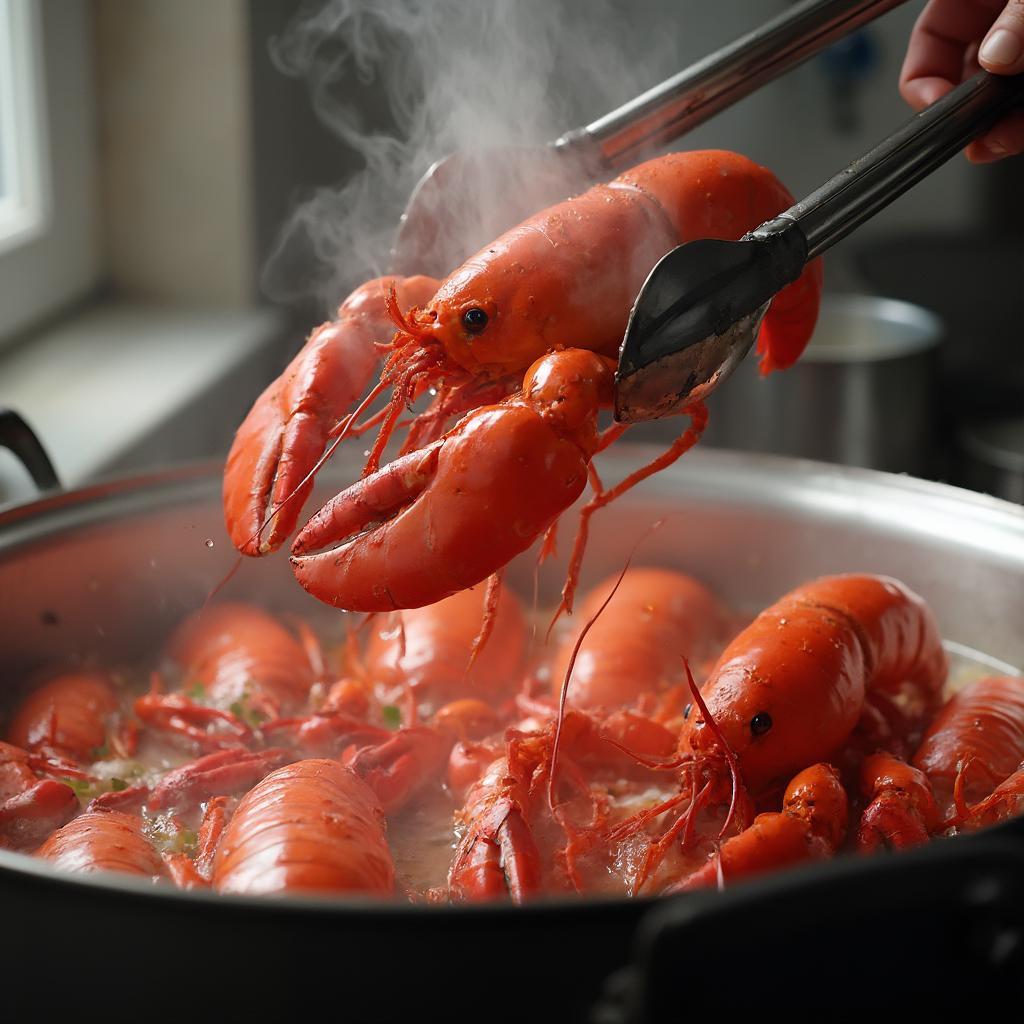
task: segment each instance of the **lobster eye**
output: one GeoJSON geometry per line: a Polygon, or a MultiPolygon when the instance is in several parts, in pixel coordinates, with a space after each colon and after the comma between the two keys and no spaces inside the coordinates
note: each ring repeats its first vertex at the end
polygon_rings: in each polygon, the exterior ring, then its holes
{"type": "Polygon", "coordinates": [[[470,335],[476,335],[482,332],[487,326],[489,319],[487,312],[483,309],[478,307],[473,307],[463,312],[461,320],[464,328],[470,335]]]}
{"type": "Polygon", "coordinates": [[[692,703],[688,703],[683,710],[683,716],[684,720],[688,720],[692,709],[692,703]]]}
{"type": "Polygon", "coordinates": [[[750,726],[751,731],[754,736],[759,736],[763,735],[769,731],[773,724],[772,716],[767,712],[763,711],[758,713],[751,719],[750,726]]]}

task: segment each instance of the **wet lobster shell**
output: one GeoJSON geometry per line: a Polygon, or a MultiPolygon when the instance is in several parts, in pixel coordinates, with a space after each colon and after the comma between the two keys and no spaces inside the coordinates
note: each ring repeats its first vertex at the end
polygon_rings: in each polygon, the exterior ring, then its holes
{"type": "MultiPolygon", "coordinates": [[[[921,947],[901,943],[898,980],[907,998],[920,998],[927,979],[954,975],[964,993],[996,990],[972,917],[998,907],[1002,928],[1024,918],[1017,842],[981,836],[898,857],[840,861],[738,888],[724,898],[702,893],[654,904],[644,901],[443,908],[359,901],[275,900],[184,892],[118,877],[59,875],[44,863],[0,850],[0,897],[8,924],[0,939],[0,963],[21,982],[5,1006],[46,993],[48,1007],[81,1002],[82,984],[54,993],[52,952],[55,935],[79,935],[69,956],[77,979],[115,975],[117,998],[137,1006],[168,979],[167,949],[176,950],[174,974],[196,1005],[290,1012],[322,1000],[325,986],[337,977],[346,1014],[352,1018],[486,1006],[489,1021],[522,1016],[524,993],[546,991],[543,1015],[585,1020],[609,976],[637,956],[650,976],[645,998],[657,1001],[661,948],[675,999],[719,1011],[738,995],[720,987],[722,971],[691,971],[699,920],[703,964],[744,965],[744,990],[766,992],[754,982],[773,963],[764,928],[798,927],[802,907],[811,900],[816,942],[838,958],[847,977],[878,975],[891,968],[849,920],[857,908],[904,907],[925,879],[931,888],[911,915],[921,947]],[[928,943],[924,923],[950,940],[942,950],[928,943]],[[515,986],[509,989],[508,956],[516,955],[515,986]]],[[[1024,664],[1024,511],[1008,503],[913,479],[784,459],[698,450],[595,518],[583,587],[617,570],[639,534],[659,516],[667,522],[640,546],[634,564],[663,564],[695,574],[732,605],[754,611],[809,577],[841,571],[886,572],[928,597],[946,637],[1015,667],[1024,664]]],[[[175,470],[47,498],[0,514],[0,685],[11,685],[53,658],[91,651],[100,662],[127,659],[159,644],[234,563],[221,523],[219,465],[175,470]]],[[[334,615],[297,589],[284,558],[249,563],[222,596],[259,600],[276,611],[299,611],[316,623],[334,615]]],[[[621,445],[598,465],[608,483],[649,455],[621,445]]],[[[520,558],[508,576],[521,595],[532,592],[532,561],[520,558]]],[[[543,574],[541,601],[554,599],[562,566],[543,574]]],[[[356,471],[343,463],[323,481],[325,494],[356,471]]],[[[807,991],[824,992],[806,971],[807,991]]]]}

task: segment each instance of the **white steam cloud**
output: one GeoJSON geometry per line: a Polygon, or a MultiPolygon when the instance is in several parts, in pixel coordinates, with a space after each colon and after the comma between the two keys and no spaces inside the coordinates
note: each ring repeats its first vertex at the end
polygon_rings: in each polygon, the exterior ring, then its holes
{"type": "MultiPolygon", "coordinates": [[[[284,73],[306,79],[317,115],[360,158],[363,168],[337,188],[317,190],[296,210],[284,228],[264,273],[264,289],[276,300],[292,300],[314,294],[331,310],[353,286],[386,270],[399,217],[419,177],[435,160],[452,151],[546,142],[618,106],[681,66],[678,43],[682,4],[674,8],[675,18],[667,26],[664,0],[327,0],[303,11],[272,46],[274,62],[284,73]]],[[[462,188],[457,202],[471,206],[477,200],[462,188]]]]}

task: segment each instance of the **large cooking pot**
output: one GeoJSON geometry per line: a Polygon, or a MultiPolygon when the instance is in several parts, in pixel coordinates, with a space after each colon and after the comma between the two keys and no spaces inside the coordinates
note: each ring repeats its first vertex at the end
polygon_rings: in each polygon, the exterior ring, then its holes
{"type": "MultiPolygon", "coordinates": [[[[734,888],[659,901],[554,902],[526,907],[420,907],[342,900],[225,898],[149,885],[122,877],[67,877],[32,859],[0,850],[0,1006],[44,1009],[71,1005],[113,1018],[145,1015],[153,1007],[206,1018],[214,1007],[263,1015],[316,1007],[342,1019],[508,1019],[653,1020],[706,1007],[761,1006],[779,989],[809,1005],[832,994],[833,1004],[883,1001],[984,1000],[985,994],[1024,994],[1024,837],[1013,824],[983,835],[933,844],[918,853],[838,861],[734,888]]],[[[927,597],[951,642],[982,653],[1001,669],[1024,665],[1024,509],[995,499],[917,480],[774,457],[697,451],[596,517],[583,584],[621,567],[635,540],[654,519],[666,522],[643,542],[634,562],[665,564],[693,572],[737,606],[757,609],[802,580],[824,573],[860,570],[894,574],[927,597]]],[[[195,608],[235,562],[222,528],[218,466],[174,470],[60,494],[0,513],[0,684],[8,691],[40,664],[83,653],[114,662],[150,651],[182,616],[195,608]]],[[[223,592],[317,617],[334,616],[300,591],[281,556],[245,564],[223,592]]],[[[628,446],[601,461],[602,478],[612,482],[648,453],[628,446]]],[[[510,578],[529,593],[533,563],[521,558],[510,578]]],[[[546,597],[555,597],[563,566],[545,570],[546,597]]],[[[341,464],[331,476],[336,485],[354,470],[341,464]]]]}

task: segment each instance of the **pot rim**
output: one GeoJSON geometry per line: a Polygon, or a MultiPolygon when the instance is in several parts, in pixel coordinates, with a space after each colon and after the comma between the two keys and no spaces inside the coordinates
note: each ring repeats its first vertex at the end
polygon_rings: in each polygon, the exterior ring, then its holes
{"type": "MultiPolygon", "coordinates": [[[[928,533],[950,534],[962,543],[965,539],[962,519],[966,518],[979,528],[969,532],[971,546],[1005,556],[1008,543],[1014,556],[1024,563],[1024,505],[949,484],[899,474],[787,456],[716,449],[691,451],[686,458],[644,482],[643,496],[654,496],[683,485],[698,499],[712,493],[723,498],[741,497],[750,507],[815,511],[819,515],[851,513],[871,522],[882,511],[900,509],[914,517],[915,528],[928,533]]],[[[219,495],[223,469],[221,460],[202,460],[131,475],[115,475],[75,489],[46,494],[23,503],[0,508],[0,557],[24,545],[98,519],[127,517],[163,505],[219,495]]],[[[630,444],[597,456],[602,475],[612,480],[663,451],[662,445],[630,444]]],[[[321,482],[343,474],[350,460],[339,458],[321,473],[321,482]]]]}
{"type": "Polygon", "coordinates": [[[828,330],[819,331],[809,344],[797,367],[817,364],[840,365],[873,364],[881,365],[930,352],[940,345],[944,334],[944,323],[936,313],[922,306],[899,299],[856,293],[832,293],[822,298],[822,325],[833,315],[838,320],[863,321],[881,328],[897,327],[901,336],[881,338],[875,336],[863,338],[855,345],[827,345],[828,330]]]}

